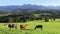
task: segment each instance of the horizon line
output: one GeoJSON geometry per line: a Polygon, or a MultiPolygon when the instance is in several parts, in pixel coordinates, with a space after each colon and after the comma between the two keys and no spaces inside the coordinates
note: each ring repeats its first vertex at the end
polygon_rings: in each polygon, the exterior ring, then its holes
{"type": "Polygon", "coordinates": [[[1,6],[19,6],[28,5],[32,5],[43,6],[52,6],[57,7],[55,6],[60,6],[60,5],[44,5],[32,4],[24,4],[20,5],[0,5],[1,6]]]}

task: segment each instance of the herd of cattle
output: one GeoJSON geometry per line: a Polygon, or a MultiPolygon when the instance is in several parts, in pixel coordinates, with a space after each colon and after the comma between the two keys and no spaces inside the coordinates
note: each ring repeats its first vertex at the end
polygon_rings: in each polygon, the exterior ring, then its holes
{"type": "MultiPolygon", "coordinates": [[[[12,29],[10,28],[16,28],[17,30],[17,24],[7,24],[8,28],[12,29]]],[[[20,27],[21,31],[23,29],[27,29],[25,28],[29,25],[25,24],[24,24],[20,25],[20,27]]],[[[42,25],[36,25],[34,28],[35,31],[37,27],[38,28],[41,28],[42,31],[43,27],[42,25]]]]}

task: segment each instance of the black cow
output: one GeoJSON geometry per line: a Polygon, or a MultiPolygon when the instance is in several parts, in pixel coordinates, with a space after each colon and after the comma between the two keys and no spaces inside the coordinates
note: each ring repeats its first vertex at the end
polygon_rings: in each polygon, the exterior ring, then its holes
{"type": "Polygon", "coordinates": [[[36,25],[34,29],[35,30],[37,28],[41,28],[42,31],[42,25],[36,25]]]}
{"type": "Polygon", "coordinates": [[[17,30],[17,25],[15,24],[8,24],[8,26],[11,30],[11,28],[16,28],[17,30]]]}

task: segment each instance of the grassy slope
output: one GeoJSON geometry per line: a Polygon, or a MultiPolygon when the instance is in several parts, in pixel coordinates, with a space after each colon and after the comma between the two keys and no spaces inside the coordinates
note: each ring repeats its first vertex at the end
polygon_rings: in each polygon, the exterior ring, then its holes
{"type": "Polygon", "coordinates": [[[20,30],[19,25],[24,23],[17,23],[18,25],[18,29],[11,29],[11,31],[8,27],[2,26],[5,24],[1,23],[0,24],[0,34],[60,34],[60,19],[55,20],[57,21],[50,22],[52,21],[48,22],[40,21],[41,20],[37,21],[32,21],[25,23],[28,24],[28,28],[27,26],[26,30],[20,30]],[[39,25],[37,24],[42,24],[43,26],[43,30],[38,29],[34,30],[35,25],[39,25]]]}

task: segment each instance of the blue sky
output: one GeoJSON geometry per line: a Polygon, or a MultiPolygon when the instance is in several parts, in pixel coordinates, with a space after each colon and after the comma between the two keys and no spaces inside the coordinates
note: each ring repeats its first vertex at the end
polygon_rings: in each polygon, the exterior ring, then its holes
{"type": "Polygon", "coordinates": [[[13,5],[20,5],[27,4],[38,5],[50,6],[60,6],[60,0],[0,0],[0,6],[4,6],[13,5]]]}

